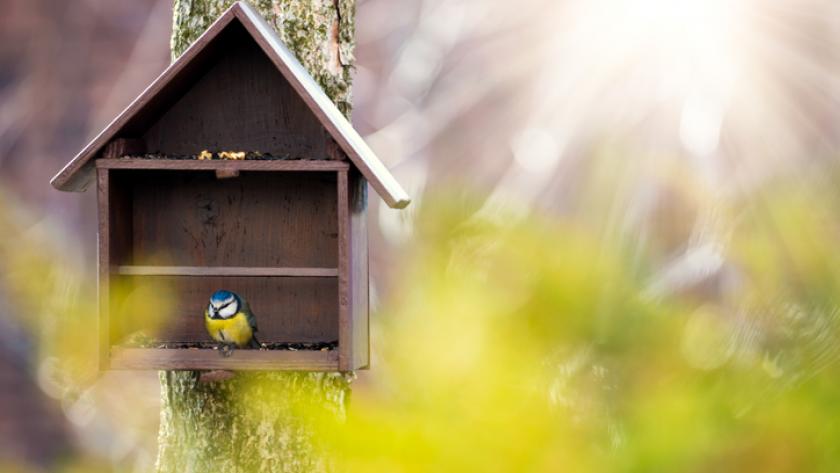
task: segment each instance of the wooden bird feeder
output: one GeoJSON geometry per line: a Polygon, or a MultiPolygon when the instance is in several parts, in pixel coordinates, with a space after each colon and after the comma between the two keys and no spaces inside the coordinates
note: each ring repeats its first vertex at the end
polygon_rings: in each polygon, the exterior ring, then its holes
{"type": "Polygon", "coordinates": [[[96,182],[99,214],[99,323],[103,369],[351,370],[369,366],[368,300],[367,183],[393,208],[403,208],[410,202],[407,194],[262,17],[247,4],[235,3],[181,56],[52,179],[52,186],[65,191],[82,191],[96,182]],[[234,291],[246,298],[258,319],[260,343],[314,345],[320,349],[237,349],[228,357],[200,344],[211,342],[204,328],[203,314],[211,293],[220,288],[234,291]],[[175,291],[175,310],[154,333],[156,345],[135,347],[121,344],[132,331],[143,327],[143,316],[129,321],[114,318],[119,299],[114,288],[140,288],[152,282],[161,283],[175,291]],[[166,255],[166,265],[159,264],[158,255],[166,255]]]}

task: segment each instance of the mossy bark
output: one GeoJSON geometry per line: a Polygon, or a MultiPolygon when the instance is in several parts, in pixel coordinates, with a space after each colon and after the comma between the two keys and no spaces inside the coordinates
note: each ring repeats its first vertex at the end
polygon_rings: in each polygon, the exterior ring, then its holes
{"type": "MultiPolygon", "coordinates": [[[[330,470],[328,459],[317,447],[307,416],[322,418],[324,413],[336,419],[343,418],[351,376],[340,373],[288,372],[237,373],[232,379],[206,383],[199,382],[199,373],[186,371],[160,372],[162,402],[161,407],[157,471],[161,473],[196,471],[231,472],[314,472],[330,470]]],[[[354,41],[354,0],[251,0],[251,4],[257,8],[344,113],[349,115],[354,41]]],[[[173,58],[177,58],[234,0],[175,0],[172,41],[171,45],[173,58]]]]}
{"type": "Polygon", "coordinates": [[[329,416],[342,420],[348,389],[347,378],[340,373],[238,373],[230,380],[207,383],[199,381],[199,372],[160,372],[162,395],[157,472],[322,472],[331,470],[328,456],[324,455],[312,433],[314,425],[309,422],[329,416]]]}
{"type": "MultiPolygon", "coordinates": [[[[304,66],[321,85],[328,95],[346,115],[351,107],[351,74],[354,61],[353,51],[355,46],[354,37],[355,0],[251,0],[247,2],[255,7],[277,31],[282,39],[304,66]]],[[[174,0],[173,32],[171,42],[172,57],[176,58],[217,18],[236,0],[174,0]]]]}

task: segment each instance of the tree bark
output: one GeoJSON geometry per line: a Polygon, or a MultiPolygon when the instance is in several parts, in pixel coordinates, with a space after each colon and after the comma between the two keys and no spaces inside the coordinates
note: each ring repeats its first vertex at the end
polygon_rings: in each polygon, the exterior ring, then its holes
{"type": "MultiPolygon", "coordinates": [[[[303,372],[238,372],[232,379],[201,383],[198,372],[160,371],[161,401],[158,460],[155,468],[161,473],[199,471],[226,472],[313,472],[330,470],[329,463],[317,446],[307,417],[320,418],[324,415],[337,419],[343,419],[352,374],[303,372]]],[[[354,0],[250,0],[251,4],[258,9],[341,110],[349,116],[354,40],[354,0]]],[[[222,13],[232,4],[234,0],[175,0],[171,47],[173,58],[177,57],[222,13]]]]}
{"type": "MultiPolygon", "coordinates": [[[[249,0],[250,4],[256,8],[275,29],[285,43],[341,110],[348,116],[351,108],[351,74],[354,61],[353,51],[355,46],[355,0],[249,0]]],[[[232,4],[235,0],[175,0],[171,47],[173,59],[178,57],[202,32],[232,4]]]]}

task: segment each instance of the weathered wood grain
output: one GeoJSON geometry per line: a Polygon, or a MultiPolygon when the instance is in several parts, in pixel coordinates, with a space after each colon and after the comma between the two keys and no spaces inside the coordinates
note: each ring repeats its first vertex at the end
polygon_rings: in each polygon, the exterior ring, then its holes
{"type": "Polygon", "coordinates": [[[105,169],[99,169],[97,173],[108,173],[108,221],[107,238],[109,247],[108,262],[106,266],[100,266],[100,270],[105,267],[108,272],[109,304],[107,308],[107,335],[109,342],[105,347],[106,349],[117,334],[124,333],[125,328],[121,326],[123,319],[115,316],[115,310],[123,301],[124,293],[119,286],[115,284],[114,276],[117,266],[133,259],[134,234],[131,220],[133,212],[133,199],[131,186],[126,184],[126,179],[118,173],[105,169]]]}
{"type": "Polygon", "coordinates": [[[347,170],[349,166],[348,162],[309,160],[243,160],[239,161],[221,160],[148,159],[140,158],[118,158],[120,159],[96,160],[96,167],[110,169],[171,170],[214,171],[222,169],[233,169],[241,171],[268,171],[285,172],[308,171],[323,172],[347,170]]]}
{"type": "Polygon", "coordinates": [[[339,360],[339,369],[345,371],[352,370],[353,349],[354,351],[352,336],[353,326],[350,287],[350,241],[348,193],[348,176],[346,172],[339,172],[337,181],[338,211],[337,219],[338,229],[338,266],[339,270],[338,285],[338,296],[339,360]]]}
{"type": "Polygon", "coordinates": [[[349,199],[348,203],[349,209],[349,266],[349,289],[352,325],[351,333],[353,350],[351,362],[353,369],[369,368],[370,356],[369,310],[369,268],[367,217],[367,182],[358,171],[354,170],[349,173],[349,199]]]}
{"type": "Polygon", "coordinates": [[[111,330],[109,324],[111,299],[110,292],[110,269],[111,259],[110,236],[111,232],[109,195],[110,195],[109,171],[104,169],[97,172],[98,227],[98,279],[97,283],[98,301],[98,333],[99,337],[98,356],[100,369],[106,369],[108,365],[109,348],[111,344],[110,338],[111,330]]]}
{"type": "Polygon", "coordinates": [[[336,173],[243,173],[238,179],[218,181],[209,173],[135,171],[128,174],[133,197],[133,261],[120,261],[121,265],[148,265],[238,267],[299,267],[338,268],[337,239],[336,173]]]}
{"type": "Polygon", "coordinates": [[[117,267],[117,273],[121,275],[148,276],[220,276],[263,277],[338,277],[338,268],[297,268],[283,267],[279,268],[271,267],[207,267],[185,266],[144,266],[125,265],[117,267]]]}
{"type": "Polygon", "coordinates": [[[145,142],[141,139],[116,138],[108,143],[103,149],[102,156],[105,159],[112,159],[121,157],[125,155],[131,155],[142,154],[146,152],[145,142]]]}
{"type": "Polygon", "coordinates": [[[195,154],[202,150],[259,151],[276,155],[327,159],[325,148],[325,130],[297,93],[240,24],[232,24],[221,34],[224,45],[208,71],[196,79],[176,103],[157,118],[143,136],[149,150],[170,154],[195,154]]]}
{"type": "Polygon", "coordinates": [[[349,370],[367,368],[369,364],[368,256],[366,210],[367,206],[366,183],[362,175],[353,169],[352,173],[338,173],[339,265],[339,365],[342,370],[349,370]]]}
{"type": "Polygon", "coordinates": [[[115,346],[111,348],[110,368],[125,370],[282,370],[319,371],[334,371],[338,369],[337,351],[312,351],[258,350],[246,349],[234,350],[230,357],[223,357],[214,349],[154,349],[126,348],[115,346]]]}

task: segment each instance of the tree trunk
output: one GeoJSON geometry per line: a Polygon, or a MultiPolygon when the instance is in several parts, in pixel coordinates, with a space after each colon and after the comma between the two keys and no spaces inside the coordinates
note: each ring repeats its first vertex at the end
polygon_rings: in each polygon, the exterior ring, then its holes
{"type": "MultiPolygon", "coordinates": [[[[238,372],[232,379],[213,382],[199,382],[199,373],[186,371],[160,372],[161,406],[157,471],[161,473],[198,471],[227,472],[313,472],[329,470],[329,463],[316,446],[306,418],[326,415],[339,419],[343,418],[351,376],[339,373],[291,372],[238,372]]],[[[354,0],[250,0],[279,33],[282,39],[345,114],[350,113],[350,91],[354,41],[354,0]]],[[[171,49],[174,58],[181,54],[234,0],[175,0],[171,49]]]]}

